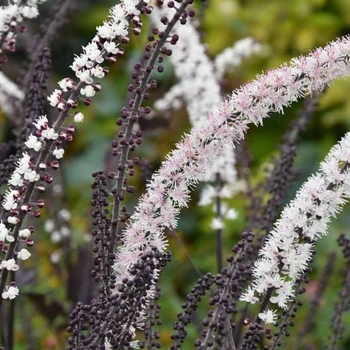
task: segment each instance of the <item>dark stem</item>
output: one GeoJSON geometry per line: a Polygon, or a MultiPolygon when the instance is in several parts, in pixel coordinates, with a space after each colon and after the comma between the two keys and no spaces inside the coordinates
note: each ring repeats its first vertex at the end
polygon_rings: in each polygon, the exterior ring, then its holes
{"type": "MultiPolygon", "coordinates": [[[[220,273],[223,267],[223,232],[222,228],[220,228],[216,230],[216,247],[217,267],[218,273],[220,273]]],[[[222,180],[220,174],[221,173],[216,173],[215,176],[215,184],[217,195],[216,197],[215,208],[216,219],[220,220],[221,222],[222,218],[221,200],[222,180]]]]}
{"type": "MultiPolygon", "coordinates": [[[[155,65],[157,59],[160,54],[161,49],[164,45],[169,36],[171,31],[179,20],[180,14],[184,12],[190,1],[184,1],[180,6],[166,28],[158,42],[150,58],[148,65],[151,69],[146,70],[143,77],[134,101],[130,116],[127,121],[127,123],[124,127],[125,139],[128,141],[131,137],[133,128],[135,123],[130,119],[136,117],[144,98],[144,95],[147,89],[147,84],[155,65]]],[[[112,215],[111,239],[110,246],[111,250],[110,254],[114,254],[115,247],[118,235],[121,230],[121,221],[118,219],[120,210],[121,202],[120,198],[123,194],[123,188],[125,177],[125,167],[128,159],[130,147],[127,141],[121,150],[121,156],[118,163],[118,169],[123,169],[118,171],[116,183],[116,193],[114,196],[112,215]]],[[[112,272],[110,268],[110,275],[112,272]]]]}
{"type": "MultiPolygon", "coordinates": [[[[20,221],[13,227],[12,234],[15,240],[9,244],[5,259],[6,260],[13,258],[14,254],[18,241],[18,235],[27,212],[21,210],[21,206],[26,203],[30,203],[34,193],[36,183],[29,183],[26,188],[24,197],[20,204],[18,202],[19,213],[18,217],[20,221]]],[[[39,155],[35,165],[34,170],[38,173],[40,173],[39,166],[42,162],[47,163],[47,161],[50,156],[50,149],[54,147],[54,142],[55,141],[51,140],[46,142],[39,155]]],[[[62,126],[65,119],[68,115],[71,108],[67,107],[64,111],[60,112],[56,121],[53,126],[53,128],[57,133],[62,126]]],[[[6,284],[9,272],[7,269],[2,269],[0,277],[0,293],[3,292],[6,284]]],[[[83,83],[79,83],[75,91],[72,91],[68,99],[76,100],[79,95],[79,91],[82,84],[83,83]]],[[[4,299],[0,297],[0,309],[4,299]]]]}
{"type": "MultiPolygon", "coordinates": [[[[13,350],[14,342],[14,331],[15,313],[16,299],[14,299],[10,301],[8,317],[8,328],[7,343],[8,350],[13,350]]],[[[11,274],[11,279],[15,280],[15,273],[13,270],[11,274]]]]}

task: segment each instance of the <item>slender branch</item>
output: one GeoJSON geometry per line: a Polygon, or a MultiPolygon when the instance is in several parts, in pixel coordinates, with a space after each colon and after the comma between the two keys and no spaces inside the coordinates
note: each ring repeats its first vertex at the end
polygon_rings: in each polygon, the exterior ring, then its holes
{"type": "Polygon", "coordinates": [[[148,82],[162,48],[168,39],[171,31],[179,20],[181,15],[192,1],[190,0],[186,0],[180,5],[175,14],[168,24],[157,43],[152,53],[147,66],[150,69],[146,69],[142,78],[140,85],[136,94],[131,112],[123,131],[125,135],[126,143],[122,146],[121,155],[118,164],[118,172],[116,177],[115,192],[113,203],[112,216],[111,240],[110,245],[112,254],[114,254],[115,247],[117,240],[118,234],[121,230],[121,221],[118,219],[121,205],[121,200],[123,197],[123,187],[125,179],[125,169],[130,149],[129,141],[132,135],[132,131],[137,119],[137,115],[143,101],[147,87],[148,82]]]}

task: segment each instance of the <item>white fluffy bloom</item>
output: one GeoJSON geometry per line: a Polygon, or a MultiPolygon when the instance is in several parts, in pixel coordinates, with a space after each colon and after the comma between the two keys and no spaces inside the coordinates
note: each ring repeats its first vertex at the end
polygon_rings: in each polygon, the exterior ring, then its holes
{"type": "Polygon", "coordinates": [[[94,67],[91,69],[91,73],[94,77],[99,78],[103,78],[105,75],[105,73],[102,67],[98,66],[99,67],[94,67]]]}
{"type": "Polygon", "coordinates": [[[84,82],[88,84],[91,84],[93,81],[91,77],[91,73],[90,70],[83,69],[81,70],[76,71],[76,77],[82,82],[84,82]]]}
{"type": "Polygon", "coordinates": [[[56,140],[58,136],[58,132],[57,134],[53,128],[48,128],[42,131],[42,137],[46,138],[48,140],[56,140]]]}
{"type": "Polygon", "coordinates": [[[53,149],[53,155],[54,155],[56,159],[60,159],[63,158],[65,151],[63,148],[59,149],[56,147],[54,151],[53,149]]]}
{"type": "Polygon", "coordinates": [[[58,217],[62,220],[69,221],[71,218],[71,214],[69,210],[65,209],[61,209],[58,213],[58,217]]]}
{"type": "Polygon", "coordinates": [[[44,115],[39,117],[34,121],[36,122],[33,122],[33,125],[39,130],[47,125],[48,121],[47,117],[48,116],[44,115]]]}
{"type": "Polygon", "coordinates": [[[253,39],[249,37],[240,40],[234,43],[232,47],[226,49],[215,58],[215,74],[218,79],[222,78],[227,70],[234,67],[240,66],[244,58],[248,57],[254,54],[263,52],[263,46],[253,40],[253,39]]]}
{"type": "Polygon", "coordinates": [[[69,67],[71,67],[73,71],[77,72],[78,71],[84,67],[85,67],[86,63],[88,62],[88,58],[86,54],[82,54],[79,56],[75,56],[75,58],[72,65],[69,67]]]}
{"type": "Polygon", "coordinates": [[[84,50],[86,55],[91,61],[95,61],[101,54],[101,52],[98,46],[95,42],[92,42],[87,45],[88,46],[83,47],[84,50]]]}
{"type": "Polygon", "coordinates": [[[211,223],[210,227],[214,230],[220,230],[224,228],[224,224],[221,218],[214,218],[211,223]]]}
{"type": "Polygon", "coordinates": [[[20,174],[16,172],[14,173],[13,173],[9,181],[9,183],[11,186],[18,187],[23,186],[23,180],[21,174],[20,174]]]}
{"type": "Polygon", "coordinates": [[[81,94],[86,96],[87,97],[93,97],[96,93],[95,89],[90,85],[88,85],[83,88],[81,88],[80,92],[81,94]]]}
{"type": "Polygon", "coordinates": [[[102,26],[97,27],[97,32],[100,37],[106,39],[111,39],[115,37],[114,31],[112,27],[109,23],[105,22],[104,23],[102,26]]]}
{"type": "Polygon", "coordinates": [[[116,54],[120,51],[119,50],[115,42],[110,42],[106,41],[103,46],[104,46],[104,47],[108,53],[116,54]]]}
{"type": "Polygon", "coordinates": [[[275,310],[267,310],[263,312],[258,314],[258,317],[267,324],[271,323],[275,324],[277,320],[277,315],[275,310]]]}
{"type": "Polygon", "coordinates": [[[6,239],[9,243],[10,242],[14,241],[14,237],[10,235],[9,236],[9,231],[5,225],[4,225],[2,221],[0,223],[0,240],[1,242],[5,242],[6,239]]]}
{"type": "Polygon", "coordinates": [[[55,89],[52,93],[48,98],[48,102],[49,101],[51,106],[55,107],[61,102],[62,96],[62,91],[58,89],[55,89]]]}
{"type": "Polygon", "coordinates": [[[73,80],[69,78],[64,78],[64,79],[58,82],[58,84],[63,91],[66,92],[70,90],[74,87],[75,84],[73,80]]]}
{"type": "Polygon", "coordinates": [[[31,233],[31,231],[30,230],[26,228],[27,229],[23,229],[19,231],[19,236],[23,238],[27,238],[30,237],[31,233]]]}
{"type": "Polygon", "coordinates": [[[27,172],[30,168],[30,157],[27,152],[25,152],[22,154],[22,158],[17,162],[17,167],[15,171],[16,173],[23,174],[27,172]]]}
{"type": "Polygon", "coordinates": [[[24,96],[24,94],[17,85],[10,80],[4,73],[0,72],[0,105],[2,110],[9,116],[13,116],[15,112],[13,108],[13,104],[12,103],[8,103],[9,98],[10,98],[18,103],[23,100],[24,96]]]}
{"type": "Polygon", "coordinates": [[[16,216],[9,216],[7,219],[8,223],[14,225],[15,225],[19,222],[19,218],[16,216]]]}
{"type": "Polygon", "coordinates": [[[35,136],[31,134],[28,138],[25,144],[27,147],[27,148],[32,149],[37,152],[41,149],[43,144],[42,143],[42,142],[37,140],[39,139],[35,136]]]}
{"type": "MultiPolygon", "coordinates": [[[[182,97],[186,101],[186,105],[192,125],[196,125],[202,116],[209,111],[215,108],[221,100],[220,87],[218,82],[215,76],[213,66],[208,57],[203,46],[200,42],[199,35],[193,26],[190,21],[184,26],[179,24],[174,28],[174,32],[179,35],[179,40],[175,46],[170,46],[173,54],[169,57],[173,65],[176,76],[179,78],[179,82],[164,96],[162,100],[158,100],[155,105],[157,109],[165,109],[173,107],[173,102],[182,97]]],[[[167,8],[161,9],[155,8],[151,14],[151,18],[158,23],[160,18],[164,15],[172,15],[172,10],[167,8]]]]}
{"type": "Polygon", "coordinates": [[[28,180],[30,182],[35,182],[39,180],[40,176],[35,170],[31,170],[33,171],[29,171],[24,174],[24,179],[28,180]]]}
{"type": "MultiPolygon", "coordinates": [[[[116,274],[116,284],[121,283],[122,279],[130,276],[129,267],[156,244],[162,252],[166,247],[167,241],[164,232],[163,217],[170,214],[176,218],[181,209],[168,195],[168,189],[181,182],[190,189],[203,179],[204,170],[217,154],[217,146],[234,141],[236,144],[243,139],[250,124],[261,125],[264,119],[274,112],[282,113],[283,109],[307,94],[322,90],[338,78],[350,75],[350,66],[346,60],[350,55],[350,37],[344,37],[308,55],[294,59],[290,65],[284,65],[278,69],[269,71],[251,82],[234,91],[231,97],[222,102],[219,107],[206,115],[202,122],[193,128],[167,157],[164,163],[148,184],[147,191],[140,200],[126,229],[122,234],[122,243],[116,254],[116,260],[113,268],[116,274]],[[259,97],[257,91],[266,91],[266,95],[259,97]],[[137,241],[144,241],[144,245],[137,245],[137,241]],[[166,211],[161,211],[164,205],[168,206],[166,211]],[[283,90],[279,85],[283,80],[283,90]]],[[[327,209],[327,216],[333,217],[340,210],[345,198],[349,198],[350,180],[349,169],[346,169],[346,179],[343,185],[328,189],[323,187],[321,201],[315,201],[312,216],[307,218],[313,227],[319,220],[318,214],[320,203],[322,209],[327,209]]],[[[288,278],[284,270],[282,277],[279,273],[280,267],[272,260],[269,264],[273,269],[269,274],[264,267],[265,274],[260,277],[254,275],[254,283],[252,289],[257,294],[266,292],[267,286],[275,286],[283,291],[284,296],[289,297],[283,282],[288,278]]],[[[341,143],[332,153],[332,157],[349,153],[350,135],[347,135],[341,143]]],[[[294,237],[300,233],[291,230],[281,234],[284,238],[294,237]]],[[[294,219],[281,217],[290,227],[294,219]]],[[[324,179],[329,184],[332,179],[324,179]]],[[[308,237],[309,232],[302,233],[308,237]]],[[[274,238],[278,239],[279,232],[274,238]]]]}
{"type": "Polygon", "coordinates": [[[254,294],[254,290],[250,287],[248,287],[248,290],[241,296],[241,300],[244,301],[254,304],[258,302],[260,300],[254,294]]]}
{"type": "Polygon", "coordinates": [[[19,192],[15,190],[9,189],[6,193],[4,197],[2,205],[4,209],[9,211],[13,209],[16,209],[18,205],[17,203],[17,199],[19,192]]]}
{"type": "Polygon", "coordinates": [[[79,112],[75,114],[74,117],[74,122],[78,123],[83,122],[84,118],[84,115],[80,112],[79,112]]]}
{"type": "Polygon", "coordinates": [[[17,254],[17,258],[21,260],[27,260],[31,255],[31,253],[27,250],[23,248],[23,249],[20,250],[17,254]]]}
{"type": "Polygon", "coordinates": [[[11,300],[15,298],[19,295],[19,289],[15,286],[9,286],[11,287],[6,286],[6,288],[5,292],[2,293],[2,298],[5,299],[9,299],[11,300]]]}
{"type": "Polygon", "coordinates": [[[20,267],[16,264],[15,259],[10,259],[8,260],[3,260],[0,265],[0,268],[9,270],[10,271],[17,271],[19,268],[20,267]]]}
{"type": "Polygon", "coordinates": [[[313,242],[327,233],[328,223],[341,209],[346,199],[350,199],[350,169],[340,167],[341,162],[348,161],[350,153],[350,133],[347,133],[337,145],[333,147],[322,164],[318,173],[312,176],[306,181],[298,192],[295,199],[291,201],[283,211],[280,218],[275,225],[259,254],[261,258],[256,262],[253,270],[254,280],[252,289],[259,294],[265,293],[271,287],[275,288],[275,294],[270,298],[270,302],[275,303],[282,308],[287,307],[289,301],[293,296],[293,288],[294,282],[306,268],[312,257],[313,242]],[[309,239],[312,243],[304,242],[305,238],[309,239]]]}
{"type": "Polygon", "coordinates": [[[22,16],[30,19],[33,18],[37,17],[39,14],[39,12],[37,8],[35,7],[25,6],[21,8],[21,14],[22,16]]]}

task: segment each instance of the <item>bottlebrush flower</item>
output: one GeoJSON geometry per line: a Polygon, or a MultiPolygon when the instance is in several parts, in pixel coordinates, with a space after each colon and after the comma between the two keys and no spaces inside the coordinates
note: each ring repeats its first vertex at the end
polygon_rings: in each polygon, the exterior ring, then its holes
{"type": "MultiPolygon", "coordinates": [[[[134,259],[144,253],[156,240],[160,250],[164,250],[167,244],[164,234],[165,223],[162,219],[166,214],[176,218],[180,209],[168,194],[168,190],[180,182],[184,183],[184,193],[186,197],[197,182],[203,180],[206,169],[222,151],[223,147],[229,143],[236,143],[243,139],[249,124],[261,125],[264,118],[275,112],[282,113],[283,109],[300,98],[322,90],[338,78],[349,75],[350,37],[344,37],[328,44],[325,48],[315,50],[308,55],[293,59],[290,66],[285,65],[278,69],[270,71],[232,93],[232,96],[225,101],[216,109],[203,118],[169,155],[158,172],[154,174],[148,186],[147,193],[142,196],[128,227],[123,233],[123,244],[116,254],[116,263],[114,267],[117,277],[116,284],[120,283],[122,278],[129,274],[128,269],[133,265],[123,264],[121,258],[127,254],[132,255],[134,259]],[[148,246],[141,249],[134,246],[135,239],[140,236],[147,237],[148,246]],[[147,222],[143,222],[144,217],[148,217],[147,222]]],[[[307,254],[300,247],[295,246],[294,255],[299,258],[307,254]]],[[[319,232],[319,226],[323,221],[313,222],[314,231],[319,232]]],[[[334,193],[335,201],[342,201],[338,195],[334,193]]]]}
{"type": "MultiPolygon", "coordinates": [[[[253,272],[254,279],[252,287],[248,293],[250,299],[252,290],[260,295],[266,293],[268,289],[273,288],[277,293],[270,298],[270,303],[275,303],[282,308],[286,308],[290,299],[293,295],[293,286],[295,281],[306,268],[312,257],[312,252],[315,241],[327,233],[329,222],[341,211],[342,207],[350,197],[350,173],[349,169],[350,153],[350,133],[348,133],[333,147],[320,167],[319,172],[310,177],[299,190],[294,200],[291,201],[283,211],[273,230],[267,238],[265,245],[260,251],[260,258],[255,264],[253,272]]],[[[247,301],[248,295],[243,295],[241,299],[247,301]]]]}
{"type": "MultiPolygon", "coordinates": [[[[156,101],[155,107],[162,110],[172,108],[176,108],[181,105],[181,101],[185,101],[190,120],[193,126],[196,126],[207,113],[215,108],[219,103],[221,99],[220,86],[220,80],[215,74],[215,68],[214,63],[210,61],[204,46],[200,41],[199,34],[190,21],[185,26],[178,23],[174,28],[173,32],[178,38],[176,45],[167,44],[172,53],[170,59],[179,82],[160,100],[156,101]]],[[[206,170],[204,181],[209,182],[216,182],[218,175],[225,188],[229,192],[227,197],[230,198],[236,193],[234,185],[237,179],[235,167],[235,157],[232,143],[227,143],[220,154],[215,160],[206,170]]],[[[171,16],[173,10],[169,8],[164,7],[160,9],[156,7],[150,16],[157,24],[163,16],[171,16]]],[[[206,190],[202,190],[200,203],[214,204],[219,191],[213,187],[213,197],[209,197],[206,190]]],[[[211,227],[214,229],[223,228],[224,226],[221,219],[215,218],[211,227]]]]}
{"type": "MultiPolygon", "coordinates": [[[[92,41],[83,48],[83,52],[80,56],[76,56],[71,67],[79,81],[77,82],[70,78],[65,78],[59,82],[60,89],[55,89],[48,98],[50,105],[58,110],[59,115],[52,127],[48,126],[48,120],[46,116],[39,116],[33,124],[37,131],[29,136],[25,144],[29,151],[23,153],[22,158],[18,161],[17,166],[8,183],[10,187],[4,197],[2,204],[3,208],[8,211],[19,210],[23,213],[31,212],[35,218],[40,216],[40,210],[31,211],[34,204],[41,210],[44,203],[36,204],[24,203],[25,198],[30,198],[38,186],[25,186],[30,182],[34,184],[40,179],[49,184],[54,180],[49,172],[39,176],[39,172],[49,167],[56,169],[59,162],[46,162],[50,153],[57,159],[61,159],[64,154],[64,149],[53,148],[53,142],[57,145],[71,141],[74,127],[65,128],[63,124],[71,109],[76,108],[81,97],[79,92],[87,97],[91,97],[101,88],[100,84],[91,85],[96,77],[102,78],[107,70],[100,66],[107,59],[113,62],[117,58],[112,56],[117,53],[117,43],[106,45],[106,48],[101,45],[107,40],[97,35],[92,41]]],[[[110,28],[108,42],[121,39],[120,35],[127,36],[129,26],[131,22],[140,24],[139,19],[134,17],[140,12],[135,8],[140,4],[140,0],[125,0],[110,9],[110,20],[104,24],[104,28],[110,28]]],[[[23,220],[24,216],[19,215],[14,219],[10,219],[8,224],[17,225],[13,230],[13,236],[8,234],[4,237],[13,245],[17,244],[16,237],[28,238],[33,231],[26,229],[21,230],[16,234],[18,229],[23,224],[18,220],[23,220]]],[[[17,287],[11,287],[1,294],[4,299],[15,297],[18,293],[17,287]]],[[[76,112],[73,118],[75,122],[82,122],[84,118],[81,112],[76,112]]],[[[26,252],[20,251],[16,258],[30,258],[26,252]]],[[[1,281],[7,279],[9,275],[4,268],[1,273],[1,281]]],[[[60,232],[65,236],[71,234],[67,228],[60,232]]],[[[84,105],[90,104],[90,98],[83,98],[84,105]]],[[[36,6],[37,1],[33,0],[29,4],[36,6]]],[[[40,184],[40,191],[45,190],[44,186],[40,184]]],[[[0,9],[0,26],[1,24],[1,7],[0,9]]],[[[30,9],[26,9],[28,15],[30,9]]],[[[14,252],[10,248],[8,251],[14,252]]],[[[7,266],[5,261],[3,266],[7,266]]]]}
{"type": "Polygon", "coordinates": [[[32,0],[27,4],[22,6],[20,2],[6,6],[0,6],[0,35],[8,30],[8,26],[11,21],[14,20],[17,22],[21,22],[25,18],[36,18],[39,14],[38,5],[46,1],[47,0],[32,0]]]}

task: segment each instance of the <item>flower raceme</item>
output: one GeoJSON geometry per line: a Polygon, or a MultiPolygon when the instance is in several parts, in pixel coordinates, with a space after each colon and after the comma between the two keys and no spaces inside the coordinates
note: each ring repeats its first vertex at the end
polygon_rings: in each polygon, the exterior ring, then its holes
{"type": "MultiPolygon", "coordinates": [[[[172,53],[170,60],[174,68],[174,73],[179,81],[167,92],[163,98],[155,102],[155,108],[162,111],[171,108],[176,108],[181,105],[181,101],[185,101],[187,110],[192,126],[196,126],[204,115],[214,109],[221,100],[220,83],[226,69],[230,66],[238,66],[244,57],[261,50],[261,46],[249,38],[237,42],[234,47],[224,50],[223,56],[219,55],[213,64],[206,52],[205,46],[201,43],[199,34],[190,20],[185,26],[178,23],[173,30],[178,39],[176,45],[171,47],[172,53]]],[[[232,143],[228,143],[222,153],[207,171],[204,181],[208,183],[202,192],[199,205],[215,205],[217,195],[221,198],[231,198],[237,191],[237,176],[235,168],[235,157],[232,143]],[[219,177],[221,188],[216,188],[209,183],[215,183],[219,177]]],[[[215,230],[224,228],[222,218],[233,219],[237,217],[237,212],[233,209],[228,207],[225,203],[221,203],[220,214],[215,214],[219,216],[213,219],[211,227],[215,230]]],[[[171,13],[171,9],[163,7],[154,9],[151,15],[152,22],[159,24],[165,16],[171,13]]]]}
{"type": "Polygon", "coordinates": [[[276,293],[271,296],[270,302],[275,303],[282,308],[286,308],[289,301],[293,294],[293,285],[296,280],[306,268],[308,263],[311,259],[314,242],[327,233],[328,224],[341,210],[343,206],[350,197],[350,173],[349,169],[350,151],[350,133],[347,133],[339,143],[333,147],[320,167],[320,171],[310,177],[299,190],[294,200],[289,203],[282,213],[273,230],[268,237],[264,246],[260,252],[260,258],[256,261],[253,272],[254,279],[253,284],[240,299],[254,304],[260,300],[255,294],[262,295],[266,293],[268,289],[274,289],[276,293]]]}
{"type": "MultiPolygon", "coordinates": [[[[26,4],[22,4],[22,0],[9,0],[9,5],[5,6],[0,6],[0,44],[1,54],[4,51],[8,51],[12,52],[15,51],[16,37],[17,30],[23,31],[23,27],[18,27],[17,29],[18,23],[22,22],[24,18],[30,19],[35,18],[39,15],[38,5],[45,2],[47,0],[32,0],[26,1],[26,4]]],[[[0,57],[0,63],[6,62],[6,57],[0,57]]]]}
{"type": "MultiPolygon", "coordinates": [[[[129,276],[129,269],[132,265],[145,251],[155,247],[162,252],[168,246],[163,232],[167,228],[173,229],[177,223],[177,216],[181,208],[187,205],[191,188],[205,177],[205,171],[216,158],[220,157],[227,143],[237,143],[243,139],[249,124],[259,125],[271,112],[283,113],[283,109],[300,98],[321,91],[336,79],[349,75],[350,71],[349,63],[350,57],[350,37],[344,37],[328,44],[325,48],[316,49],[308,55],[293,59],[290,65],[285,65],[260,76],[255,80],[234,91],[217,109],[207,114],[177,146],[175,150],[171,152],[159,170],[152,178],[148,186],[147,192],[142,196],[127,228],[123,234],[123,244],[118,250],[114,269],[117,275],[117,283],[121,283],[122,279],[129,276]]],[[[308,259],[308,245],[298,246],[295,255],[308,259]]],[[[284,295],[290,295],[291,282],[285,282],[283,291],[284,295]]],[[[343,199],[337,197],[341,193],[332,191],[335,200],[341,203],[343,199]]],[[[294,268],[286,255],[285,259],[286,265],[294,268]]],[[[334,215],[333,207],[329,206],[326,210],[331,210],[330,216],[334,215]]],[[[317,177],[313,181],[320,181],[317,177]]]]}
{"type": "MultiPolygon", "coordinates": [[[[144,2],[137,0],[125,0],[110,9],[110,19],[101,26],[97,27],[97,35],[93,38],[92,42],[83,48],[83,52],[80,56],[76,56],[71,67],[77,79],[65,78],[59,82],[60,89],[56,89],[48,98],[50,105],[58,110],[59,114],[51,128],[47,116],[39,116],[33,123],[36,130],[30,135],[25,143],[27,149],[18,161],[17,166],[9,181],[9,188],[4,197],[2,204],[3,209],[7,212],[6,216],[7,224],[0,222],[0,241],[5,243],[9,246],[5,258],[1,260],[0,270],[1,274],[0,281],[0,289],[3,299],[16,297],[18,290],[12,283],[9,288],[5,286],[8,275],[7,271],[16,268],[14,256],[23,260],[29,258],[30,253],[23,249],[15,253],[18,241],[29,244],[33,230],[21,227],[25,215],[32,212],[36,218],[41,215],[39,210],[32,211],[32,207],[42,208],[44,202],[40,200],[36,203],[30,203],[31,194],[35,189],[41,192],[45,190],[44,183],[52,183],[52,176],[47,172],[41,176],[48,168],[57,169],[59,160],[64,157],[64,150],[61,143],[71,141],[74,130],[72,126],[64,127],[63,125],[71,109],[78,107],[78,100],[82,99],[85,104],[89,104],[91,99],[101,88],[100,84],[95,82],[95,78],[100,79],[108,72],[108,68],[100,66],[104,61],[115,62],[117,54],[122,54],[122,49],[118,48],[118,43],[127,38],[129,26],[132,20],[136,27],[141,25],[138,16],[141,11],[137,8],[144,2]],[[55,159],[48,161],[50,157],[55,159]]],[[[74,123],[82,122],[84,118],[81,112],[76,112],[73,117],[74,123]]],[[[36,6],[37,1],[33,1],[29,3],[36,6]]]]}

